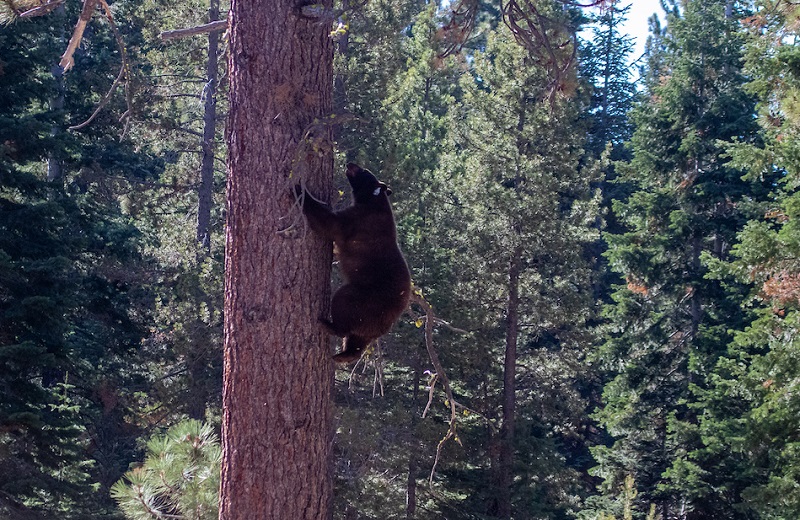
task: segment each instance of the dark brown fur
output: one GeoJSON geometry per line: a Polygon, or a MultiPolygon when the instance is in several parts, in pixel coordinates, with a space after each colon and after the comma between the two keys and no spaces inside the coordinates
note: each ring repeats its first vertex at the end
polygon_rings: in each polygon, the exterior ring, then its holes
{"type": "Polygon", "coordinates": [[[312,230],[321,236],[334,242],[341,271],[346,283],[337,290],[331,301],[331,319],[321,318],[321,322],[330,333],[345,338],[343,351],[333,357],[337,362],[346,363],[358,360],[367,346],[374,340],[388,332],[407,307],[410,296],[410,274],[405,260],[397,244],[396,227],[388,196],[392,191],[369,171],[351,163],[347,165],[347,176],[353,191],[353,205],[339,212],[333,212],[325,205],[313,199],[298,185],[295,191],[298,196],[303,195],[303,211],[312,230]]]}

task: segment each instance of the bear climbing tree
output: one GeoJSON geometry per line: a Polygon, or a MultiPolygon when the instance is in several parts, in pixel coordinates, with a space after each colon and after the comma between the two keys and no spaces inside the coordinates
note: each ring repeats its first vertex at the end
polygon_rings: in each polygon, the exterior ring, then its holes
{"type": "Polygon", "coordinates": [[[353,191],[353,205],[336,213],[311,197],[299,185],[294,189],[303,202],[303,211],[313,231],[326,240],[334,242],[341,271],[346,281],[334,294],[331,304],[331,319],[321,318],[321,322],[330,333],[345,338],[344,349],[333,358],[338,362],[345,363],[357,361],[371,342],[389,331],[408,305],[411,292],[411,279],[407,264],[398,246],[396,227],[389,199],[392,190],[369,171],[351,163],[347,165],[347,177],[353,191]]]}

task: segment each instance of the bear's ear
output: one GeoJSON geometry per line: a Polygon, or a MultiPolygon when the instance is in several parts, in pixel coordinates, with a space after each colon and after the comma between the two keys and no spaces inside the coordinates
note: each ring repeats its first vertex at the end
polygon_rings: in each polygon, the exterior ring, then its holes
{"type": "Polygon", "coordinates": [[[348,163],[346,167],[346,175],[351,178],[356,176],[357,174],[361,172],[362,168],[358,165],[354,163],[348,163]]]}
{"type": "Polygon", "coordinates": [[[373,196],[378,196],[381,192],[385,192],[387,196],[391,195],[392,191],[390,187],[388,187],[385,183],[381,182],[379,182],[377,187],[373,192],[373,196]]]}

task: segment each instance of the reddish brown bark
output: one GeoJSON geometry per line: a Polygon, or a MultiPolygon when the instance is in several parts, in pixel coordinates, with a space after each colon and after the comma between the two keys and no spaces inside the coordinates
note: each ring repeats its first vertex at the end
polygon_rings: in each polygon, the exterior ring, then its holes
{"type": "Polygon", "coordinates": [[[333,433],[331,399],[333,368],[327,335],[317,323],[329,303],[331,246],[309,232],[301,239],[288,239],[281,234],[294,210],[289,173],[302,164],[310,189],[317,194],[329,193],[333,167],[331,151],[311,157],[297,151],[307,127],[331,111],[332,49],[328,26],[298,17],[294,3],[284,0],[233,0],[231,7],[229,66],[230,84],[228,215],[226,235],[225,340],[223,396],[223,450],[220,519],[228,520],[279,519],[322,519],[331,517],[332,494],[331,451],[333,433]]]}

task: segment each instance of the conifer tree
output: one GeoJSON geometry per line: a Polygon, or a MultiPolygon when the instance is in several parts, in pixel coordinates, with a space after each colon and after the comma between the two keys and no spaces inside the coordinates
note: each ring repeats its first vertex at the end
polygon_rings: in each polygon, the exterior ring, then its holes
{"type": "Polygon", "coordinates": [[[797,12],[770,2],[759,2],[757,15],[748,19],[750,34],[746,57],[746,68],[751,82],[746,87],[759,98],[760,141],[749,142],[736,139],[727,146],[733,162],[747,173],[747,178],[755,183],[764,183],[771,189],[767,200],[750,202],[755,214],[739,234],[732,261],[714,263],[712,274],[729,284],[745,283],[751,288],[743,304],[754,309],[744,327],[738,330],[726,356],[719,361],[713,373],[713,384],[703,395],[704,412],[699,427],[708,447],[704,455],[715,462],[712,472],[725,474],[723,481],[732,508],[756,518],[787,519],[800,515],[800,496],[797,492],[797,469],[800,462],[796,453],[797,401],[793,388],[799,374],[796,361],[798,322],[798,228],[798,126],[800,122],[795,104],[800,83],[796,65],[799,56],[796,47],[783,44],[797,34],[797,12]]]}
{"type": "Polygon", "coordinates": [[[627,18],[630,6],[620,7],[614,4],[605,9],[593,22],[591,38],[581,47],[581,72],[592,84],[590,104],[588,110],[591,123],[589,130],[588,149],[598,158],[608,143],[612,144],[614,153],[611,158],[615,160],[620,159],[621,145],[630,138],[632,128],[628,120],[628,113],[632,107],[635,95],[635,84],[629,61],[633,50],[633,37],[621,33],[621,27],[627,18]]]}
{"type": "MultiPolygon", "coordinates": [[[[333,422],[331,392],[334,369],[328,335],[317,322],[328,310],[332,250],[331,243],[312,233],[291,235],[289,215],[296,215],[300,227],[302,216],[291,188],[301,182],[318,197],[329,200],[333,175],[333,158],[330,129],[325,123],[332,110],[333,50],[329,29],[318,20],[302,15],[293,1],[238,0],[231,3],[229,67],[230,75],[230,114],[227,131],[229,169],[227,191],[222,447],[220,517],[225,519],[331,517],[333,500],[332,455],[333,422]]],[[[324,2],[323,7],[332,9],[332,2],[324,2]]]]}
{"type": "Polygon", "coordinates": [[[580,442],[577,429],[554,434],[556,424],[579,424],[585,401],[568,381],[581,377],[580,350],[587,338],[583,327],[591,315],[590,264],[582,253],[596,234],[592,227],[598,211],[590,187],[595,172],[579,167],[583,152],[575,100],[563,99],[550,103],[544,69],[536,66],[504,27],[489,35],[486,51],[474,56],[474,72],[462,80],[463,98],[451,109],[453,149],[442,163],[440,182],[448,187],[446,202],[439,211],[450,222],[462,223],[441,236],[442,246],[454,252],[456,307],[462,309],[457,323],[472,334],[459,340],[463,357],[470,361],[460,371],[459,385],[476,411],[489,418],[496,428],[484,429],[485,485],[474,487],[466,501],[475,510],[501,518],[527,514],[559,518],[569,509],[564,498],[580,491],[568,483],[575,474],[561,443],[580,442]]]}
{"type": "MultiPolygon", "coordinates": [[[[139,180],[160,166],[145,149],[135,150],[114,118],[100,112],[93,128],[68,133],[65,128],[85,120],[96,108],[95,93],[111,84],[119,66],[119,55],[113,52],[115,39],[106,26],[91,27],[93,45],[75,53],[76,67],[87,67],[84,74],[52,74],[62,49],[52,45],[53,36],[68,32],[77,5],[69,4],[66,15],[21,20],[0,31],[0,92],[0,258],[0,380],[4,389],[0,411],[3,434],[0,438],[0,517],[103,517],[109,510],[107,490],[125,466],[138,430],[126,417],[133,404],[129,385],[139,376],[132,354],[143,338],[140,317],[134,308],[138,300],[147,300],[146,291],[134,288],[135,274],[141,264],[139,235],[121,211],[118,198],[131,180],[139,180]],[[50,103],[63,95],[63,102],[50,103]]],[[[113,113],[126,103],[118,99],[107,106],[113,113]]]]}
{"type": "Polygon", "coordinates": [[[663,518],[726,518],[731,513],[722,496],[714,496],[718,477],[702,460],[703,440],[697,428],[701,393],[711,384],[707,375],[728,346],[731,327],[740,326],[744,317],[736,289],[708,279],[705,259],[727,259],[735,236],[743,225],[742,202],[755,196],[749,184],[741,179],[742,172],[731,164],[718,140],[754,139],[753,99],[742,90],[744,80],[741,68],[742,35],[725,1],[687,3],[682,13],[676,8],[668,17],[665,53],[652,57],[645,97],[632,114],[636,128],[631,141],[633,157],[623,176],[636,187],[629,199],[615,203],[615,211],[628,231],[609,237],[611,267],[625,278],[626,285],[617,287],[606,313],[610,323],[608,340],[598,354],[615,376],[604,390],[605,406],[596,415],[616,441],[612,446],[596,448],[597,474],[604,479],[603,492],[615,495],[627,476],[634,476],[642,511],[652,501],[663,518]]]}

